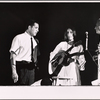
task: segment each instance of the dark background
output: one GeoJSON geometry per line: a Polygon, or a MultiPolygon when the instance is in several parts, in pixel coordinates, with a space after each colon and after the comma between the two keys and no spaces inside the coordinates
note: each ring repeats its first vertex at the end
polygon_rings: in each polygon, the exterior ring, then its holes
{"type": "Polygon", "coordinates": [[[92,59],[91,54],[92,56],[96,54],[95,51],[97,49],[97,45],[99,40],[99,35],[96,34],[94,29],[96,22],[100,16],[100,3],[52,3],[44,3],[40,2],[42,3],[0,3],[0,85],[12,85],[11,72],[10,59],[10,55],[9,50],[11,46],[12,40],[13,39],[15,35],[19,34],[25,31],[24,27],[26,22],[27,21],[31,19],[35,19],[39,21],[40,28],[38,29],[40,30],[37,36],[35,36],[39,39],[40,45],[40,49],[41,55],[39,58],[39,68],[41,69],[36,72],[36,80],[48,75],[48,66],[49,56],[50,52],[54,49],[57,44],[63,40],[63,36],[65,31],[67,27],[71,26],[75,27],[77,34],[77,40],[82,40],[82,43],[84,47],[85,54],[86,60],[87,62],[85,67],[86,67],[85,71],[84,71],[80,73],[81,75],[82,85],[91,85],[91,81],[95,80],[97,77],[97,67],[96,63],[92,59]],[[85,32],[88,31],[89,35],[89,51],[85,51],[85,32]]]}

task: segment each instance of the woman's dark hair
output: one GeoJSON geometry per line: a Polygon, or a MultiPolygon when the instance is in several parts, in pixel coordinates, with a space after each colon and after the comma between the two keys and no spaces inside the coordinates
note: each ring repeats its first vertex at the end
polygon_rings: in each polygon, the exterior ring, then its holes
{"type": "Polygon", "coordinates": [[[67,28],[67,29],[64,34],[64,40],[67,41],[68,41],[68,35],[66,34],[68,34],[67,30],[70,29],[73,31],[74,40],[75,40],[76,34],[76,32],[74,28],[67,28]]]}

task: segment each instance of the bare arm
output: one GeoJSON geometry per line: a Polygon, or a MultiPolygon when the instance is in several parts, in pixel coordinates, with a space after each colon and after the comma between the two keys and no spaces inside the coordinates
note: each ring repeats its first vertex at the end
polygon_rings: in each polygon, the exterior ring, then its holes
{"type": "Polygon", "coordinates": [[[15,61],[16,54],[13,52],[11,52],[11,59],[10,57],[11,61],[12,75],[12,78],[14,81],[15,84],[18,80],[18,76],[16,68],[16,59],[15,61]]]}

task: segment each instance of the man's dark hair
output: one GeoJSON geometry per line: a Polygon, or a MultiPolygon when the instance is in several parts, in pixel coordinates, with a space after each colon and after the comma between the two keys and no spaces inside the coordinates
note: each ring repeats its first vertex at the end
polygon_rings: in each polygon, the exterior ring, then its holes
{"type": "Polygon", "coordinates": [[[34,26],[34,23],[38,23],[38,21],[32,19],[26,22],[26,28],[27,30],[28,26],[32,26],[30,27],[34,26]]]}

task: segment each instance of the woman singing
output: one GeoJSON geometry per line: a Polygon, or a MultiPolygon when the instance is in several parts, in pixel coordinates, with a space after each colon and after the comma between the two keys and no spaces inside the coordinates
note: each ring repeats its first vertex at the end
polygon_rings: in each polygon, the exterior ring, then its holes
{"type": "MultiPolygon", "coordinates": [[[[60,72],[57,74],[57,78],[56,85],[81,85],[81,83],[79,71],[80,69],[81,71],[85,70],[85,63],[86,63],[85,59],[84,54],[80,54],[81,53],[83,52],[83,47],[80,43],[79,45],[75,46],[70,50],[68,52],[69,56],[71,54],[77,53],[76,54],[72,56],[67,59],[64,60],[61,65],[60,64],[61,68],[58,72],[60,72]],[[67,80],[67,78],[70,78],[70,80],[67,80]],[[78,52],[79,54],[77,54],[78,52]]],[[[56,47],[50,54],[49,69],[49,73],[50,75],[54,74],[53,66],[54,67],[56,68],[60,66],[54,65],[56,66],[54,66],[52,62],[54,60],[52,60],[56,54],[57,54],[61,51],[66,51],[74,45],[72,44],[75,44],[76,31],[70,28],[68,28],[65,33],[64,36],[64,41],[60,42],[56,47]]]]}

